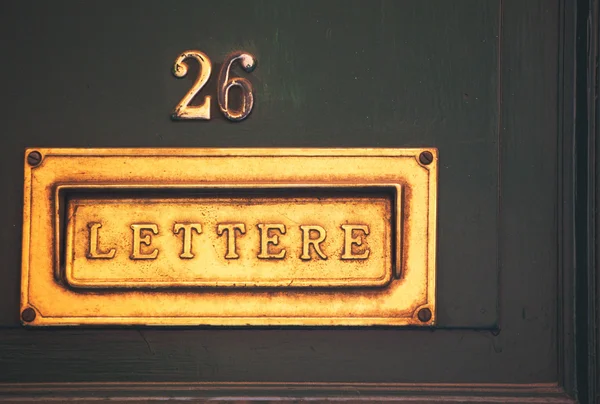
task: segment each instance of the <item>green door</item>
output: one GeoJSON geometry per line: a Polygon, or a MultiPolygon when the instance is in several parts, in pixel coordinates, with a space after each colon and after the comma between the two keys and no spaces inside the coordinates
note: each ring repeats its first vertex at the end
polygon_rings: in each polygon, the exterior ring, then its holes
{"type": "Polygon", "coordinates": [[[9,1],[0,6],[2,101],[0,151],[2,168],[0,306],[0,400],[119,398],[141,402],[152,398],[233,399],[289,397],[438,400],[595,402],[597,365],[593,359],[597,344],[594,248],[594,129],[596,101],[593,96],[598,29],[598,2],[557,0],[257,1],[150,1],[115,2],[43,1],[9,1]],[[438,148],[439,156],[437,231],[437,324],[433,327],[71,327],[32,329],[21,326],[20,302],[24,151],[28,147],[126,148],[438,148]],[[230,52],[241,50],[256,56],[256,68],[250,73],[234,70],[254,87],[253,109],[247,118],[234,122],[218,110],[219,70],[230,52]],[[196,106],[211,95],[211,120],[173,120],[172,111],[193,85],[200,69],[193,62],[186,77],[178,79],[171,73],[176,57],[186,50],[199,50],[211,58],[213,71],[191,104],[196,106]]]}

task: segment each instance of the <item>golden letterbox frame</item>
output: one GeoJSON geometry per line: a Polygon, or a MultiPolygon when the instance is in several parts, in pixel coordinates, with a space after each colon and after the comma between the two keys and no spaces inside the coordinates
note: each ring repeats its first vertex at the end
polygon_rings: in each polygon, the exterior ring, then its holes
{"type": "MultiPolygon", "coordinates": [[[[302,326],[434,325],[436,320],[436,270],[437,150],[432,148],[398,149],[75,149],[39,148],[27,150],[25,159],[21,301],[22,323],[33,326],[66,325],[287,325],[302,326]],[[192,265],[190,270],[207,269],[208,276],[190,275],[177,266],[180,251],[165,251],[159,265],[147,260],[142,264],[121,257],[111,265],[112,259],[86,260],[83,252],[91,240],[82,224],[102,214],[113,223],[130,216],[151,216],[170,228],[170,238],[178,239],[172,225],[175,215],[193,211],[194,204],[203,204],[214,217],[238,211],[249,221],[248,232],[255,231],[261,215],[291,223],[297,237],[312,237],[298,230],[308,216],[317,223],[339,226],[323,244],[339,255],[322,259],[311,256],[302,261],[291,247],[285,260],[253,260],[257,252],[248,253],[225,273],[214,256],[205,266],[192,265]],[[366,248],[373,247],[373,260],[342,262],[340,248],[325,243],[346,243],[339,225],[361,221],[379,231],[363,234],[366,248]],[[161,207],[160,215],[137,207],[145,203],[161,207]],[[252,192],[237,200],[227,195],[234,190],[252,192]],[[211,192],[209,196],[180,196],[187,191],[211,192]],[[322,192],[344,190],[344,197],[322,196],[322,192]],[[180,270],[179,276],[167,278],[164,269],[180,270]],[[74,215],[79,206],[87,206],[78,213],[83,219],[76,225],[74,215]],[[115,196],[119,191],[129,192],[127,198],[115,196]],[[291,191],[304,190],[301,199],[291,191]],[[300,269],[311,276],[304,278],[298,274],[300,269]],[[276,189],[285,194],[268,193],[276,189]],[[78,195],[68,200],[64,195],[78,195]],[[152,192],[163,192],[158,198],[152,192]],[[250,268],[256,276],[247,275],[250,268]]],[[[121,248],[121,234],[105,227],[105,238],[121,248]]],[[[216,240],[213,222],[205,239],[216,240]]],[[[244,246],[257,237],[247,235],[244,246]]],[[[164,237],[162,245],[174,245],[164,237]]]]}

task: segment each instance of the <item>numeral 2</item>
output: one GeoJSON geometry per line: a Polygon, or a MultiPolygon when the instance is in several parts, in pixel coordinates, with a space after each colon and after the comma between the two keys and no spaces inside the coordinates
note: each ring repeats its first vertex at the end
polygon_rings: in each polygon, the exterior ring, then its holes
{"type": "MultiPolygon", "coordinates": [[[[230,78],[231,68],[235,62],[239,62],[246,73],[252,72],[256,66],[256,59],[250,54],[243,52],[236,52],[228,56],[219,73],[217,89],[217,96],[219,108],[225,117],[232,121],[240,121],[246,118],[252,110],[254,102],[253,87],[249,80],[239,77],[230,78]],[[239,87],[242,93],[242,101],[239,110],[230,109],[230,90],[234,87],[239,87]]],[[[177,105],[172,113],[172,119],[178,120],[191,119],[197,119],[210,120],[210,108],[211,96],[206,96],[202,104],[197,106],[189,106],[190,102],[207,82],[211,74],[212,64],[208,57],[202,51],[190,50],[179,55],[173,66],[173,74],[179,78],[186,77],[188,70],[188,66],[185,62],[186,59],[193,58],[200,64],[200,72],[194,84],[177,105]]]]}
{"type": "Polygon", "coordinates": [[[210,119],[210,106],[211,96],[205,96],[203,103],[197,106],[190,106],[189,104],[195,96],[206,83],[210,76],[212,68],[211,62],[205,54],[199,51],[191,50],[186,51],[179,55],[174,64],[173,69],[173,73],[176,77],[181,78],[186,77],[188,70],[188,66],[185,62],[186,59],[192,58],[196,59],[200,66],[200,70],[198,76],[190,89],[181,100],[172,112],[172,119],[201,119],[206,120],[210,119]]]}

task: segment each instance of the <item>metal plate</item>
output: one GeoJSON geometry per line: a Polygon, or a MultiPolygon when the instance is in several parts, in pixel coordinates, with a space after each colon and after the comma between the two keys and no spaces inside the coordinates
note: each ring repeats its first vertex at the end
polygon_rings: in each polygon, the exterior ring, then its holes
{"type": "Polygon", "coordinates": [[[284,197],[264,198],[233,195],[227,198],[209,198],[199,195],[195,198],[149,198],[140,203],[140,199],[72,199],[67,202],[66,265],[65,279],[70,286],[82,288],[201,287],[372,287],[386,285],[392,278],[392,242],[391,200],[381,197],[284,197]],[[361,232],[360,238],[351,233],[361,232]],[[92,233],[96,242],[90,243],[92,233]]]}
{"type": "Polygon", "coordinates": [[[21,308],[24,325],[120,324],[175,325],[435,325],[435,251],[436,227],[437,149],[31,149],[25,161],[23,250],[21,308]]]}

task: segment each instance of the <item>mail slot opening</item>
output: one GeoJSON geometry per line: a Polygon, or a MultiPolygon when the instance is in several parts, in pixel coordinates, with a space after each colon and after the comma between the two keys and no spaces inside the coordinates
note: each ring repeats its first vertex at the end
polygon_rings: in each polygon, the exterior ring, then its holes
{"type": "Polygon", "coordinates": [[[395,274],[397,239],[397,201],[401,196],[397,187],[336,187],[314,186],[288,188],[275,185],[258,188],[213,188],[131,189],[94,187],[86,188],[62,186],[57,194],[60,208],[58,228],[60,241],[57,277],[72,289],[191,288],[296,288],[383,287],[393,279],[395,274]]]}

